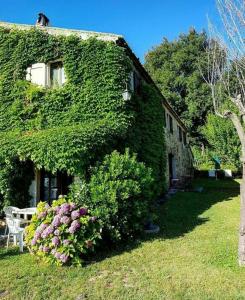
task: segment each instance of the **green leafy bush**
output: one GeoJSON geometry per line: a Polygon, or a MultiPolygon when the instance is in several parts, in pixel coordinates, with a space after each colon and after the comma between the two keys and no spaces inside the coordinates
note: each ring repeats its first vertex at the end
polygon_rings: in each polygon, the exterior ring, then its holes
{"type": "Polygon", "coordinates": [[[128,148],[124,155],[114,150],[110,155],[106,155],[102,163],[93,168],[91,174],[91,179],[87,185],[82,181],[73,186],[71,194],[80,205],[86,205],[91,210],[92,214],[100,218],[103,224],[103,236],[109,238],[114,241],[131,237],[142,230],[144,223],[150,212],[152,197],[152,186],[153,182],[151,169],[146,167],[144,163],[138,162],[135,154],[130,154],[128,148]]]}
{"type": "Polygon", "coordinates": [[[37,257],[48,263],[54,263],[58,265],[70,264],[75,265],[81,265],[83,255],[93,252],[96,242],[101,238],[100,231],[101,230],[100,223],[95,216],[91,216],[87,208],[81,207],[71,202],[68,202],[64,199],[60,199],[53,202],[51,208],[46,202],[39,202],[37,209],[37,214],[34,215],[30,224],[26,229],[26,243],[30,251],[37,257]]]}

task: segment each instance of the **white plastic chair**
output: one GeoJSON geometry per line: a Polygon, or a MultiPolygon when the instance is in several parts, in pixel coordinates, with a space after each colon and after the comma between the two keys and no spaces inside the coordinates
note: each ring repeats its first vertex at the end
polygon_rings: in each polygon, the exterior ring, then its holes
{"type": "MultiPolygon", "coordinates": [[[[12,217],[13,219],[13,213],[11,213],[15,210],[18,210],[19,208],[12,206],[6,206],[8,207],[4,207],[3,210],[6,216],[7,219],[7,217],[11,218],[12,217]]],[[[5,229],[5,233],[4,235],[8,234],[7,233],[8,228],[7,223],[5,229]]]]}
{"type": "Polygon", "coordinates": [[[18,239],[19,243],[20,252],[23,252],[23,240],[24,228],[22,228],[20,227],[21,221],[20,219],[14,218],[10,216],[11,217],[6,217],[6,221],[8,228],[9,231],[7,241],[7,248],[9,247],[9,243],[11,235],[14,239],[14,244],[16,245],[18,239]]]}

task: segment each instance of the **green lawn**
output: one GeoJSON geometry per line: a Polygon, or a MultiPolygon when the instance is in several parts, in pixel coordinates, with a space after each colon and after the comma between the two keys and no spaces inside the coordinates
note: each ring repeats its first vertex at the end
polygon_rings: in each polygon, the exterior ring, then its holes
{"type": "Polygon", "coordinates": [[[27,253],[21,255],[14,249],[8,251],[0,248],[0,299],[114,299],[147,299],[223,299],[245,299],[245,268],[239,268],[237,264],[237,252],[239,217],[239,186],[237,182],[230,181],[200,180],[195,182],[196,187],[202,185],[206,189],[201,193],[179,193],[170,199],[166,205],[159,207],[159,224],[161,228],[160,234],[156,236],[146,237],[127,248],[109,253],[107,257],[98,257],[84,268],[60,268],[52,266],[38,265],[32,256],[27,253]]]}

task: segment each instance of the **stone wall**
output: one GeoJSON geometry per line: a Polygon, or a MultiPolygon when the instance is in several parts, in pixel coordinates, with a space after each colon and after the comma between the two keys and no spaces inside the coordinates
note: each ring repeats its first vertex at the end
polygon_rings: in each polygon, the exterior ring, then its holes
{"type": "Polygon", "coordinates": [[[166,155],[167,159],[166,178],[168,186],[170,186],[169,158],[169,154],[173,155],[172,156],[173,167],[175,170],[172,179],[177,179],[180,184],[189,179],[189,176],[192,176],[193,166],[193,156],[188,142],[188,138],[187,134],[186,129],[182,127],[167,108],[165,108],[165,112],[171,116],[173,121],[173,131],[171,134],[168,117],[166,116],[166,124],[165,130],[166,142],[166,155]],[[181,133],[186,135],[186,145],[184,142],[183,135],[182,136],[182,141],[180,140],[179,135],[179,130],[178,125],[181,129],[181,133]]]}

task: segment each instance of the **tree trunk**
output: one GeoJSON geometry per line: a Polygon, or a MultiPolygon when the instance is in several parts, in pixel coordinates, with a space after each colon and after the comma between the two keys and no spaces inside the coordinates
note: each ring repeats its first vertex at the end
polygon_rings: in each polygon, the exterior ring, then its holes
{"type": "Polygon", "coordinates": [[[242,158],[243,169],[242,182],[240,186],[240,196],[241,200],[240,215],[240,223],[239,240],[238,257],[240,266],[244,266],[245,264],[245,162],[242,158]]]}
{"type": "Polygon", "coordinates": [[[226,117],[230,118],[237,131],[241,143],[242,149],[242,155],[241,159],[242,165],[242,182],[240,186],[240,196],[241,200],[240,215],[240,225],[239,236],[238,257],[239,265],[241,266],[245,266],[245,134],[244,129],[241,123],[241,119],[234,113],[228,111],[227,113],[226,111],[226,117]]]}

